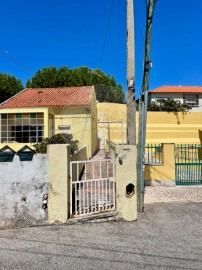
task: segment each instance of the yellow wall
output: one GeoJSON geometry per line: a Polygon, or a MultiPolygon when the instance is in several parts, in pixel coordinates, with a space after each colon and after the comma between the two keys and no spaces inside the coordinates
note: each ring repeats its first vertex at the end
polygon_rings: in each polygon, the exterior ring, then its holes
{"type": "MultiPolygon", "coordinates": [[[[98,136],[101,137],[103,136],[104,144],[106,147],[106,141],[108,138],[108,124],[106,123],[100,123],[103,121],[123,121],[123,135],[124,143],[126,143],[126,106],[125,104],[107,103],[97,103],[98,119],[98,136]]],[[[122,132],[121,123],[110,123],[110,139],[114,142],[119,144],[122,140],[122,132]]]]}
{"type": "Polygon", "coordinates": [[[92,151],[91,146],[91,121],[90,106],[89,108],[79,106],[81,107],[75,107],[57,108],[53,110],[52,108],[51,112],[54,114],[55,120],[55,133],[61,133],[65,132],[63,130],[59,130],[58,127],[59,126],[63,125],[70,126],[70,131],[67,132],[73,134],[73,139],[79,141],[79,148],[81,148],[85,146],[87,146],[88,157],[90,155],[92,151]]]}
{"type": "Polygon", "coordinates": [[[94,90],[91,97],[91,106],[75,106],[52,108],[49,109],[49,113],[54,115],[55,123],[55,133],[62,133],[63,131],[59,131],[58,126],[63,125],[70,126],[70,132],[73,136],[73,139],[79,141],[79,148],[87,147],[87,157],[90,158],[97,149],[98,140],[97,133],[97,113],[96,100],[94,90]]]}
{"type": "Polygon", "coordinates": [[[174,149],[175,145],[173,144],[163,144],[163,165],[145,165],[145,181],[160,181],[175,180],[175,158],[174,149]]]}
{"type": "MultiPolygon", "coordinates": [[[[148,112],[147,117],[147,124],[146,143],[157,143],[170,142],[178,144],[198,144],[202,143],[202,112],[173,113],[163,112],[148,112]]],[[[107,120],[124,120],[124,138],[126,139],[126,104],[101,103],[97,103],[98,113],[98,118],[100,121],[107,120]]],[[[117,143],[121,143],[121,128],[120,124],[110,124],[111,136],[111,140],[117,143]]],[[[107,137],[107,125],[102,124],[98,124],[98,132],[104,129],[107,137]]],[[[137,131],[138,129],[138,111],[137,113],[136,119],[137,123],[137,131]]]]}
{"type": "Polygon", "coordinates": [[[109,103],[97,103],[98,116],[98,120],[103,121],[103,120],[107,121],[112,120],[124,120],[125,124],[126,122],[126,106],[125,104],[109,103]]]}
{"type": "Polygon", "coordinates": [[[202,143],[200,136],[200,132],[202,129],[202,112],[190,112],[184,113],[180,112],[178,113],[156,112],[148,112],[147,119],[147,135],[146,139],[147,143],[155,143],[172,142],[178,144],[198,144],[202,143]]]}

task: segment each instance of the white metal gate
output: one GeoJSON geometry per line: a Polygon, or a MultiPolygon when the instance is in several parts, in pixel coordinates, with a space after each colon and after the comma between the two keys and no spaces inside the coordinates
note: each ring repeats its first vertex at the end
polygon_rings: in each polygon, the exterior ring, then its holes
{"type": "Polygon", "coordinates": [[[94,214],[103,213],[115,210],[115,177],[114,162],[109,159],[104,160],[96,160],[74,161],[70,162],[70,218],[77,218],[87,216],[94,214]]]}

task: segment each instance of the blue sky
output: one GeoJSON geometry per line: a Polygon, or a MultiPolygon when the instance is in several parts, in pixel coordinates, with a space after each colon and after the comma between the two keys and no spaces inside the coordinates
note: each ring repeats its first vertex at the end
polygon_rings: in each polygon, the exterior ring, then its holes
{"type": "MultiPolygon", "coordinates": [[[[0,31],[1,38],[0,49],[7,52],[35,72],[43,67],[54,66],[58,67],[65,66],[72,68],[82,66],[87,66],[91,68],[100,68],[106,73],[114,76],[119,84],[120,82],[126,90],[126,0],[114,0],[112,13],[101,65],[100,61],[111,4],[111,0],[58,0],[31,0],[27,1],[1,0],[0,31]]],[[[156,7],[152,35],[151,59],[153,64],[150,80],[150,89],[163,85],[202,85],[202,37],[201,33],[202,21],[201,11],[202,7],[202,0],[158,0],[156,7]]],[[[142,78],[145,25],[145,0],[134,0],[135,16],[136,76],[136,84],[137,96],[140,91],[142,78]]],[[[32,73],[0,54],[0,72],[8,73],[20,78],[25,85],[27,79],[32,77],[32,73]]]]}

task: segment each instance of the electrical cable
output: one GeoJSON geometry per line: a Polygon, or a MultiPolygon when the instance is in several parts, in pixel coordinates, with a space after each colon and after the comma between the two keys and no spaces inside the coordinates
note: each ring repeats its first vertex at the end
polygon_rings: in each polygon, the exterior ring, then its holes
{"type": "Polygon", "coordinates": [[[103,45],[99,64],[99,70],[101,67],[102,61],[105,47],[107,38],[108,31],[110,23],[112,11],[113,10],[113,6],[114,0],[111,1],[111,6],[108,19],[107,26],[105,33],[105,36],[103,45]]]}
{"type": "Polygon", "coordinates": [[[0,54],[6,57],[16,64],[20,66],[25,70],[33,74],[35,73],[32,69],[27,66],[14,57],[10,55],[6,52],[5,51],[0,49],[0,54]]]}

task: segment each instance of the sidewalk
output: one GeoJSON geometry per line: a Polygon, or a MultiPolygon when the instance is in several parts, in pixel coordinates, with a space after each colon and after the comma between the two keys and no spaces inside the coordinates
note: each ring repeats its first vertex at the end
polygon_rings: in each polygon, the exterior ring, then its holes
{"type": "Polygon", "coordinates": [[[182,186],[170,187],[156,186],[154,187],[150,186],[146,186],[145,189],[145,204],[160,202],[202,202],[202,186],[182,186]]]}

